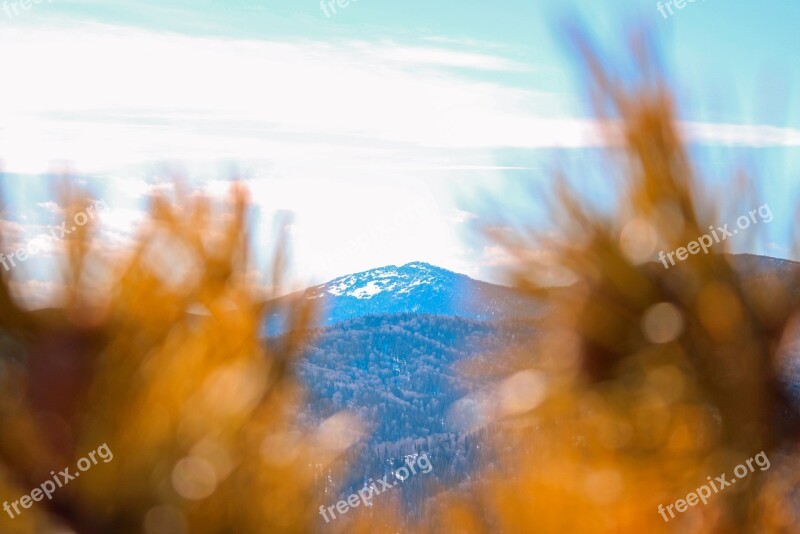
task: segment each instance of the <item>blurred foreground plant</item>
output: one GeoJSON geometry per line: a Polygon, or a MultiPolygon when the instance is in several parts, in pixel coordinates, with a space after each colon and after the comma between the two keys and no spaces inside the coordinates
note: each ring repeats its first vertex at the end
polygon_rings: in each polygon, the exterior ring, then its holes
{"type": "MultiPolygon", "coordinates": [[[[58,309],[32,313],[14,304],[7,277],[0,280],[0,330],[6,335],[0,369],[0,499],[14,501],[51,478],[50,471],[74,465],[76,459],[106,442],[115,459],[93,469],[13,519],[0,513],[1,532],[50,532],[59,525],[80,533],[307,532],[319,501],[314,478],[338,454],[338,429],[302,433],[293,421],[300,396],[289,369],[313,310],[299,302],[288,314],[288,334],[279,346],[266,348],[261,337],[268,301],[252,280],[246,219],[248,205],[244,191],[235,186],[223,210],[205,198],[176,192],[175,198],[157,197],[129,255],[106,255],[87,226],[68,237],[63,268],[65,293],[58,309]]],[[[282,241],[275,250],[272,287],[280,286],[285,247],[282,241]]],[[[72,207],[83,205],[73,194],[67,199],[72,207]]]]}
{"type": "Polygon", "coordinates": [[[677,250],[707,232],[721,214],[702,187],[677,126],[671,96],[649,60],[646,47],[633,43],[639,57],[634,86],[626,86],[583,40],[579,39],[597,115],[606,130],[612,156],[624,160],[614,208],[604,209],[559,179],[549,206],[558,234],[539,235],[535,229],[491,233],[516,259],[512,274],[518,288],[542,298],[550,311],[538,342],[519,358],[519,372],[498,387],[503,421],[493,442],[496,464],[485,470],[485,481],[474,484],[470,500],[447,494],[429,514],[429,531],[474,532],[799,532],[798,503],[791,491],[797,480],[798,412],[788,393],[786,353],[799,332],[792,325],[798,311],[798,269],[779,277],[744,277],[735,267],[736,258],[725,254],[727,241],[708,254],[698,253],[668,270],[653,261],[658,250],[677,250]],[[720,473],[727,473],[762,450],[772,461],[772,470],[754,473],[665,523],[657,507],[673,503],[720,473]],[[554,270],[575,282],[570,287],[546,287],[554,270]]]}

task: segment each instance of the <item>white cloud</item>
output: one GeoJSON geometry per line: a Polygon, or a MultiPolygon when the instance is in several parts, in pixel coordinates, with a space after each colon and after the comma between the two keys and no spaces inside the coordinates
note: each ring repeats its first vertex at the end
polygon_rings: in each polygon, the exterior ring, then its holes
{"type": "Polygon", "coordinates": [[[43,202],[37,203],[37,207],[38,206],[43,209],[52,214],[63,216],[64,214],[64,209],[56,203],[52,201],[43,202]]]}
{"type": "Polygon", "coordinates": [[[358,48],[363,52],[368,52],[371,57],[375,59],[415,68],[423,66],[439,66],[444,67],[494,71],[523,72],[532,71],[531,67],[502,57],[485,54],[456,51],[442,48],[399,46],[388,43],[376,48],[375,43],[358,43],[358,48]]]}
{"type": "Polygon", "coordinates": [[[7,170],[43,170],[51,160],[72,160],[81,171],[119,167],[125,163],[165,159],[178,160],[263,157],[272,153],[336,163],[351,160],[353,150],[381,156],[381,162],[408,163],[407,154],[398,154],[398,147],[410,150],[422,147],[581,146],[592,124],[587,121],[542,119],[527,112],[531,108],[549,109],[558,97],[505,86],[454,73],[452,67],[488,72],[525,70],[525,66],[497,55],[455,51],[432,46],[412,47],[388,43],[351,42],[332,45],[309,41],[289,43],[227,40],[170,35],[127,29],[92,26],[78,29],[0,31],[0,48],[24,51],[4,57],[4,97],[0,102],[0,143],[7,170]]]}
{"type": "MultiPolygon", "coordinates": [[[[497,148],[589,147],[603,145],[596,123],[589,119],[556,116],[554,110],[566,109],[565,96],[507,85],[495,80],[534,69],[502,55],[502,48],[485,43],[433,39],[418,47],[386,42],[260,41],[194,37],[88,24],[77,28],[0,29],[0,49],[16,51],[3,56],[3,97],[0,101],[0,164],[7,171],[43,171],[54,160],[68,160],[82,172],[124,168],[123,173],[110,173],[103,197],[112,208],[104,216],[104,238],[118,250],[130,243],[131,233],[142,218],[141,202],[162,186],[129,172],[129,164],[167,160],[213,165],[220,161],[260,161],[249,173],[255,203],[262,209],[262,232],[278,209],[295,212],[296,257],[309,275],[327,278],[384,263],[424,260],[466,271],[469,265],[459,261],[459,240],[453,227],[472,218],[468,213],[454,211],[453,201],[432,184],[474,175],[490,181],[512,168],[497,159],[497,148]],[[431,220],[416,219],[389,229],[366,245],[355,244],[367,227],[391,214],[401,214],[420,200],[431,220]]],[[[800,145],[800,131],[769,126],[686,122],[683,130],[691,141],[755,146],[800,145]]],[[[485,249],[486,265],[501,266],[508,260],[498,249],[485,249]]],[[[228,189],[226,181],[211,181],[207,188],[217,196],[228,189]]]]}
{"type": "Polygon", "coordinates": [[[450,219],[452,223],[458,224],[462,224],[471,221],[477,220],[479,217],[478,215],[469,211],[458,209],[457,208],[452,210],[454,214],[450,219]]]}
{"type": "Polygon", "coordinates": [[[683,134],[689,139],[695,142],[702,143],[759,147],[774,146],[800,146],[800,130],[789,128],[784,128],[766,125],[715,124],[691,122],[683,122],[683,134]]]}
{"type": "MultiPolygon", "coordinates": [[[[81,171],[119,168],[126,164],[146,161],[248,159],[274,156],[330,166],[379,161],[382,166],[401,165],[437,168],[446,165],[430,152],[465,149],[489,154],[496,148],[586,147],[604,144],[593,120],[552,116],[554,109],[564,109],[564,95],[549,94],[489,81],[496,72],[519,72],[530,68],[486,48],[489,52],[459,51],[434,44],[416,47],[387,42],[370,43],[357,41],[328,44],[311,41],[284,42],[203,38],[159,33],[124,28],[91,25],[70,29],[0,30],[0,49],[20,51],[3,57],[4,94],[0,102],[0,156],[6,170],[45,170],[51,160],[72,160],[81,171]],[[469,68],[471,77],[459,72],[469,68]]],[[[688,122],[684,128],[690,139],[707,143],[729,143],[754,146],[800,144],[800,131],[773,127],[688,122]]],[[[461,154],[461,161],[447,161],[447,166],[496,166],[497,161],[476,161],[481,155],[461,154]]]]}

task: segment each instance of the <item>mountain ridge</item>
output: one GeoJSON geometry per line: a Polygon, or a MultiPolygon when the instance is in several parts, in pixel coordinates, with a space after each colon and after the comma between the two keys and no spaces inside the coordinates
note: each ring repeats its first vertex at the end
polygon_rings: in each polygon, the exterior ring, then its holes
{"type": "MultiPolygon", "coordinates": [[[[271,300],[272,311],[264,328],[266,335],[275,336],[284,332],[283,314],[289,305],[303,298],[316,301],[320,316],[312,328],[330,326],[361,316],[403,313],[415,313],[459,317],[481,321],[534,318],[543,314],[544,308],[542,303],[516,289],[479,280],[421,261],[414,261],[400,266],[387,265],[337,277],[329,281],[271,300]]],[[[751,254],[725,254],[732,266],[744,277],[751,280],[772,276],[787,277],[800,271],[800,263],[791,260],[751,254]]],[[[659,272],[664,268],[658,261],[644,263],[645,268],[659,272]]],[[[551,288],[555,290],[570,288],[565,286],[551,288]]],[[[677,271],[671,270],[668,276],[677,271]]]]}
{"type": "Polygon", "coordinates": [[[346,320],[367,315],[413,313],[450,316],[485,321],[534,316],[540,314],[540,306],[536,301],[512,288],[481,281],[425,262],[415,261],[400,266],[388,265],[338,277],[328,282],[299,291],[272,301],[273,311],[270,315],[266,329],[269,336],[282,333],[281,312],[298,299],[315,300],[319,310],[319,317],[314,327],[334,325],[346,320]]]}

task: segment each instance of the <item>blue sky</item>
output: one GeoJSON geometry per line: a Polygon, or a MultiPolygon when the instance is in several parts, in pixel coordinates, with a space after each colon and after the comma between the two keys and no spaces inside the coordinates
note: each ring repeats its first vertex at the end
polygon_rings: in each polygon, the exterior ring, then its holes
{"type": "MultiPolygon", "coordinates": [[[[193,175],[196,187],[221,195],[234,169],[249,182],[254,195],[259,245],[268,237],[275,212],[294,212],[295,263],[299,285],[385,264],[422,260],[488,280],[505,260],[501,251],[471,238],[491,198],[501,202],[504,212],[541,217],[541,207],[519,192],[545,180],[556,163],[568,166],[585,191],[599,189],[597,138],[576,61],[564,36],[566,26],[579,22],[606,51],[623,58],[630,28],[643,27],[659,46],[697,160],[723,203],[736,201],[735,191],[726,185],[739,165],[757,171],[763,196],[776,214],[768,235],[745,246],[751,251],[792,258],[788,227],[794,218],[791,193],[800,169],[800,110],[797,99],[800,4],[783,0],[745,1],[697,0],[665,19],[651,0],[608,0],[601,3],[556,1],[456,2],[354,0],[326,16],[317,0],[168,1],[45,1],[25,9],[0,0],[0,49],[4,50],[0,91],[0,160],[9,194],[7,220],[23,243],[60,216],[46,207],[53,194],[49,174],[65,165],[79,173],[96,196],[108,202],[106,238],[122,248],[141,217],[150,189],[176,172],[193,175]]],[[[47,276],[30,261],[16,274],[21,283],[43,284],[47,276]]]]}

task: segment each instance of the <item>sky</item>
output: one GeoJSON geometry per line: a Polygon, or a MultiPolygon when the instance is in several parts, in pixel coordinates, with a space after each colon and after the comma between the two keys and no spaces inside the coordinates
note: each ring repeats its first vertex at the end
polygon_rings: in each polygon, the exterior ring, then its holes
{"type": "MultiPolygon", "coordinates": [[[[506,259],[501,250],[477,239],[475,229],[501,214],[526,216],[547,226],[543,208],[527,191],[549,179],[555,166],[568,169],[583,191],[602,191],[601,145],[567,28],[579,25],[614,58],[628,54],[626,34],[639,27],[657,44],[665,74],[676,93],[682,125],[698,164],[721,201],[737,202],[730,181],[738,167],[756,172],[762,197],[776,216],[766,236],[743,250],[793,259],[789,225],[794,222],[792,191],[800,168],[799,62],[792,60],[800,46],[800,4],[783,0],[745,1],[700,0],[663,14],[652,0],[608,0],[598,3],[557,0],[482,2],[351,0],[346,5],[312,0],[154,1],[43,0],[25,8],[18,2],[0,0],[0,166],[6,198],[5,224],[14,229],[19,244],[61,220],[52,205],[54,176],[67,169],[109,206],[103,215],[105,238],[123,248],[142,219],[152,190],[177,175],[188,177],[192,186],[222,196],[234,177],[245,181],[253,194],[256,250],[266,251],[276,213],[292,213],[293,271],[299,286],[378,266],[423,261],[495,282],[506,259]]],[[[33,256],[12,274],[32,291],[48,284],[48,275],[33,256]]]]}

